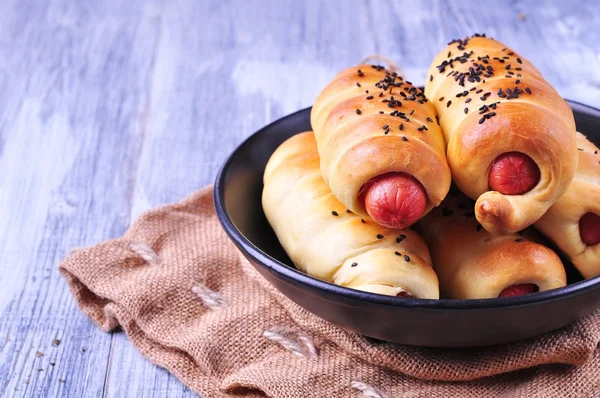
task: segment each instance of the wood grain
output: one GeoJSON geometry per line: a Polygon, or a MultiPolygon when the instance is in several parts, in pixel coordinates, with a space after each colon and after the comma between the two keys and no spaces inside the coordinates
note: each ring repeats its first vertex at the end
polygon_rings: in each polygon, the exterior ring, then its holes
{"type": "Polygon", "coordinates": [[[123,333],[103,334],[78,311],[56,267],[70,247],[86,246],[122,234],[131,221],[148,208],[177,200],[211,182],[226,156],[246,137],[269,122],[311,104],[320,90],[339,69],[357,63],[368,54],[381,53],[398,60],[410,81],[423,82],[431,58],[449,39],[483,31],[527,55],[564,96],[600,107],[600,8],[595,1],[516,2],[444,1],[201,1],[9,1],[0,3],[0,223],[0,396],[144,396],[194,396],[170,374],[142,358],[123,333]]]}

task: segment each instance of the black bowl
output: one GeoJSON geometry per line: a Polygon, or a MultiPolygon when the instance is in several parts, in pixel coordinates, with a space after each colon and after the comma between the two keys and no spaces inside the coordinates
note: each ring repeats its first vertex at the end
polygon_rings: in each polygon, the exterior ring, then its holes
{"type": "MultiPolygon", "coordinates": [[[[283,118],[265,127],[250,137],[233,152],[218,174],[214,191],[214,201],[218,217],[230,238],[263,277],[289,298],[312,313],[341,327],[372,338],[403,344],[436,347],[468,347],[498,344],[527,338],[563,327],[587,315],[600,306],[600,277],[573,283],[563,288],[518,297],[469,300],[438,300],[399,298],[364,292],[339,286],[314,278],[296,270],[280,245],[265,217],[261,205],[262,179],[265,166],[270,156],[279,145],[293,135],[311,129],[309,119],[310,107],[283,118]]],[[[575,102],[569,102],[573,109],[578,129],[598,144],[600,140],[600,111],[575,102]]]]}

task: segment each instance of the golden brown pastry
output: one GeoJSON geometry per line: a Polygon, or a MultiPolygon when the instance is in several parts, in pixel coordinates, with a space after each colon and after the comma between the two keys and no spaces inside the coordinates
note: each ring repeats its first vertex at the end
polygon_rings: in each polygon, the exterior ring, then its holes
{"type": "Polygon", "coordinates": [[[454,181],[465,194],[476,201],[476,216],[485,229],[495,234],[514,233],[534,223],[566,191],[574,176],[577,164],[577,148],[575,140],[575,125],[572,111],[568,105],[530,62],[503,44],[492,39],[477,35],[470,38],[452,41],[434,60],[429,70],[425,93],[437,109],[441,126],[447,145],[447,157],[454,181]]]}
{"type": "Polygon", "coordinates": [[[556,244],[571,260],[575,266],[585,278],[589,278],[600,275],[600,150],[581,133],[577,133],[577,142],[579,149],[579,161],[576,176],[566,192],[545,214],[534,226],[556,244]]]}
{"type": "Polygon", "coordinates": [[[450,171],[445,156],[445,145],[433,105],[425,99],[423,93],[409,82],[377,65],[361,65],[341,71],[321,93],[312,108],[311,123],[317,140],[321,163],[322,176],[337,199],[356,214],[370,217],[383,226],[399,229],[408,227],[441,202],[448,191],[451,181],[450,171]]]}
{"type": "Polygon", "coordinates": [[[299,270],[317,278],[343,286],[365,291],[389,295],[435,299],[440,298],[437,277],[431,267],[431,261],[427,246],[418,234],[410,230],[401,231],[388,229],[352,213],[333,196],[320,174],[318,153],[313,132],[304,132],[285,141],[272,155],[265,169],[262,202],[264,211],[283,248],[299,270]]]}
{"type": "Polygon", "coordinates": [[[521,233],[501,236],[489,234],[476,220],[474,214],[474,202],[454,189],[441,205],[417,223],[415,228],[426,241],[430,249],[435,270],[440,281],[440,294],[442,298],[463,299],[472,299],[514,296],[562,287],[566,285],[566,272],[560,259],[552,250],[539,243],[541,237],[533,228],[529,228],[521,233]]]}

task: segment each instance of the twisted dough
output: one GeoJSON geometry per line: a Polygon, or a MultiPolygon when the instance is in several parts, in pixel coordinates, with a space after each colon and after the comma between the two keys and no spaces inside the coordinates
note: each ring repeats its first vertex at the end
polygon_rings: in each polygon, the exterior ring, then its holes
{"type": "Polygon", "coordinates": [[[427,246],[418,234],[410,230],[401,231],[388,229],[347,211],[345,206],[334,197],[320,175],[319,160],[314,134],[310,132],[304,132],[287,140],[272,155],[265,169],[262,202],[265,215],[286,252],[298,269],[314,277],[346,287],[383,294],[435,299],[439,298],[439,293],[437,277],[430,265],[431,261],[427,246]]]}
{"type": "Polygon", "coordinates": [[[577,142],[580,149],[577,174],[567,191],[545,214],[534,226],[568,255],[575,266],[585,278],[589,278],[600,275],[600,244],[598,240],[600,229],[600,150],[581,133],[577,133],[577,142]]]}
{"type": "Polygon", "coordinates": [[[321,93],[315,102],[311,114],[311,124],[315,133],[321,160],[322,176],[336,198],[355,213],[364,216],[369,215],[383,225],[394,228],[406,228],[441,202],[448,191],[451,181],[450,171],[445,156],[445,145],[433,105],[426,99],[421,91],[395,73],[391,73],[381,66],[373,65],[361,65],[341,71],[321,93]]]}
{"type": "Polygon", "coordinates": [[[471,38],[451,42],[434,60],[430,67],[425,90],[426,95],[436,106],[447,145],[447,156],[454,182],[469,197],[476,200],[476,216],[485,229],[495,234],[514,233],[534,223],[566,191],[574,176],[577,164],[577,148],[575,140],[575,126],[572,110],[530,62],[502,44],[492,39],[476,35],[471,38]]]}
{"type": "Polygon", "coordinates": [[[440,282],[441,298],[466,299],[491,298],[559,288],[566,285],[566,272],[560,259],[552,250],[539,243],[540,235],[531,227],[519,234],[499,236],[492,235],[480,226],[474,216],[474,202],[454,189],[438,207],[420,221],[415,228],[425,240],[431,251],[434,267],[440,282]]]}

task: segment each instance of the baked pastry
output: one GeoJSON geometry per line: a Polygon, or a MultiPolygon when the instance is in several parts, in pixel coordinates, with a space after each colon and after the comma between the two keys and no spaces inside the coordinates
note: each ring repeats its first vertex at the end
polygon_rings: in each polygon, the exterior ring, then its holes
{"type": "Polygon", "coordinates": [[[577,133],[577,142],[579,150],[579,160],[577,172],[573,181],[566,192],[544,215],[539,221],[534,224],[536,228],[552,241],[569,257],[575,266],[585,278],[589,278],[600,275],[600,150],[581,133],[577,133]]]}
{"type": "Polygon", "coordinates": [[[316,141],[312,132],[303,132],[285,141],[272,155],[265,169],[262,203],[265,214],[285,251],[299,270],[317,278],[343,286],[365,291],[389,295],[434,299],[439,298],[438,279],[432,268],[428,249],[422,238],[415,232],[410,230],[401,231],[388,229],[352,213],[334,197],[321,176],[316,141]]]}
{"type": "Polygon", "coordinates": [[[433,105],[424,97],[423,92],[397,74],[377,65],[360,65],[345,70],[338,74],[320,94],[315,102],[311,112],[311,124],[315,134],[321,159],[321,170],[323,178],[336,198],[353,212],[364,217],[368,215],[375,221],[386,227],[400,229],[408,227],[441,202],[448,191],[451,181],[450,171],[445,156],[445,145],[433,105]]]}
{"type": "Polygon", "coordinates": [[[575,140],[575,125],[572,111],[568,105],[529,61],[498,41],[478,35],[474,37],[453,41],[436,56],[429,70],[425,93],[437,109],[441,126],[447,145],[447,157],[454,181],[461,191],[476,201],[476,217],[486,230],[494,234],[509,234],[521,230],[537,221],[546,211],[566,191],[574,176],[577,164],[577,148],[575,140]]]}
{"type": "Polygon", "coordinates": [[[473,201],[454,189],[440,205],[416,224],[415,228],[425,240],[430,249],[435,271],[439,278],[441,298],[474,299],[514,296],[562,287],[566,285],[566,274],[563,264],[555,252],[540,243],[542,238],[532,227],[518,234],[504,235],[492,235],[481,226],[475,218],[473,201]]]}

